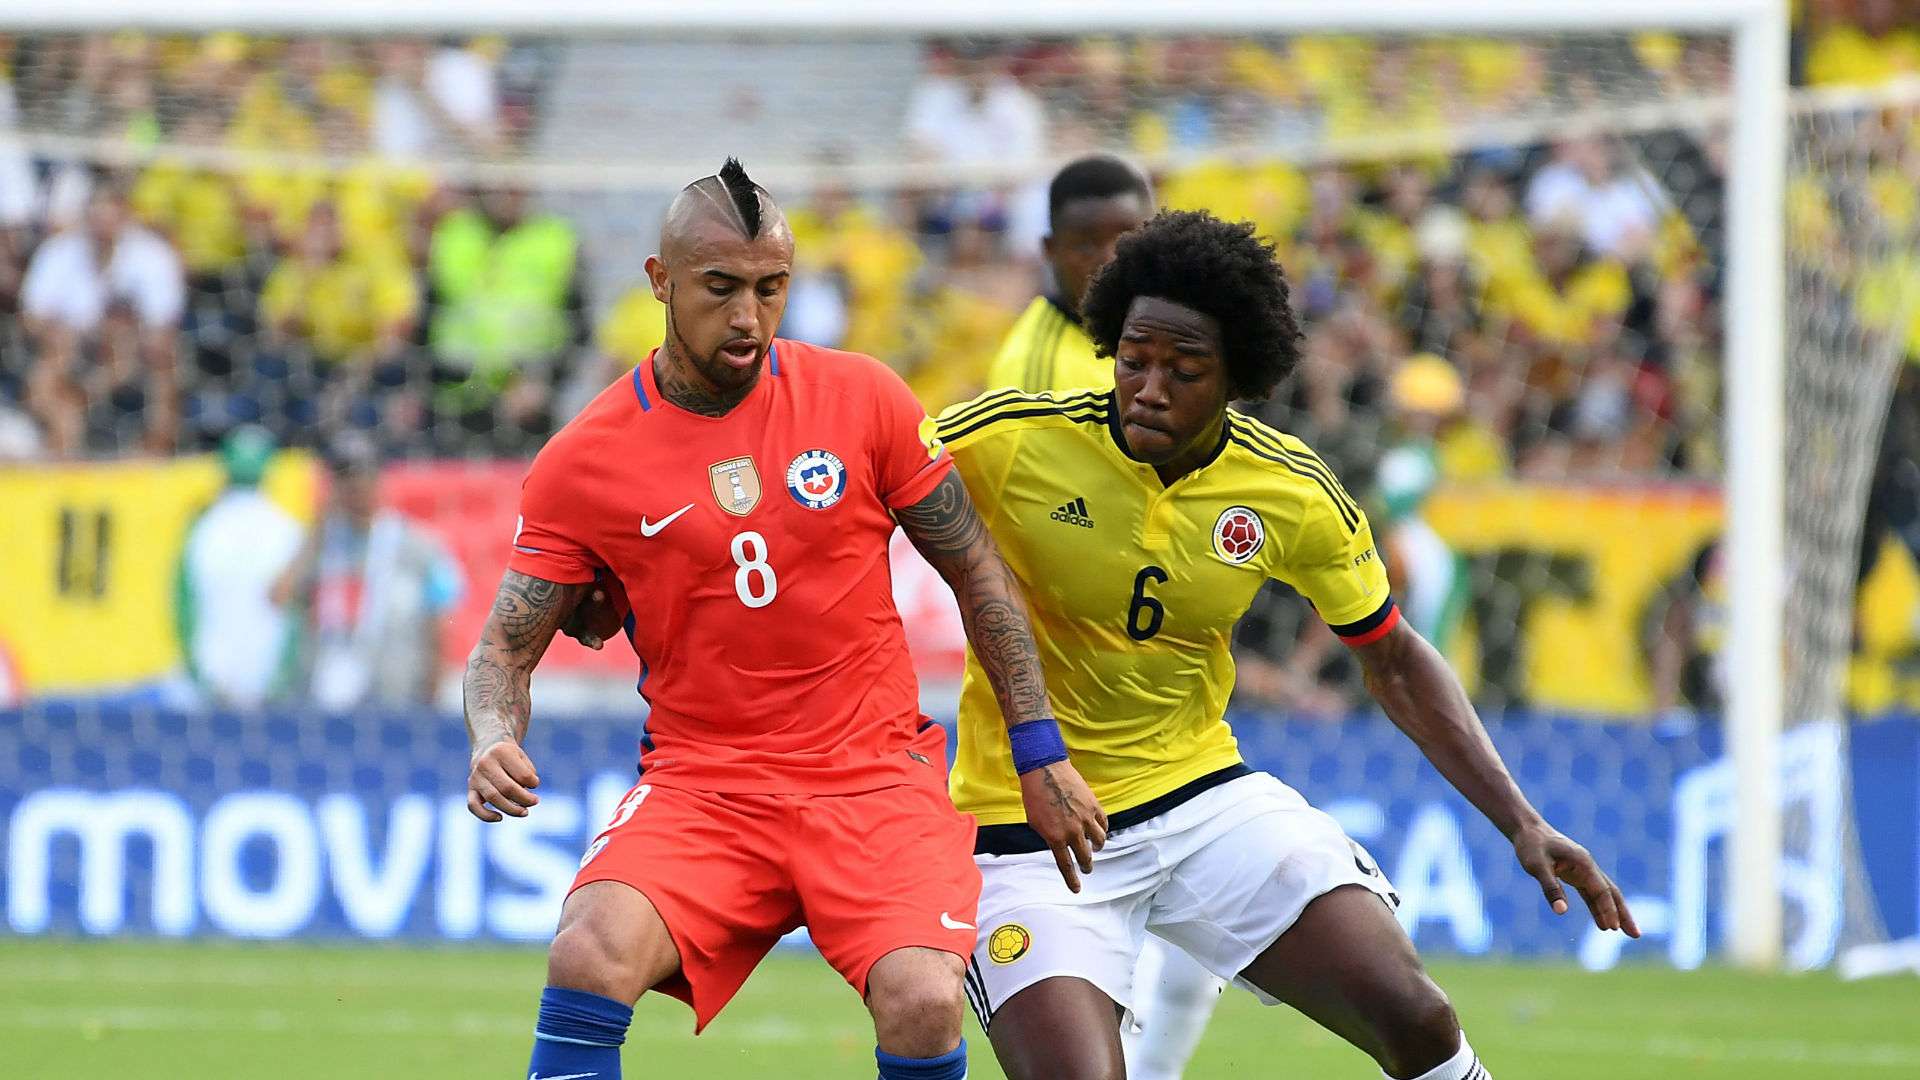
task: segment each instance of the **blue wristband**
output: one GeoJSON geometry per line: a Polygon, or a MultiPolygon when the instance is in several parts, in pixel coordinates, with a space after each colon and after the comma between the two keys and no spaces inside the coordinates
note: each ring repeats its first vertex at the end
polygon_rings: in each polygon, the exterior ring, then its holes
{"type": "Polygon", "coordinates": [[[1047,718],[1018,724],[1008,729],[1015,771],[1021,774],[1068,759],[1068,752],[1055,719],[1047,718]]]}

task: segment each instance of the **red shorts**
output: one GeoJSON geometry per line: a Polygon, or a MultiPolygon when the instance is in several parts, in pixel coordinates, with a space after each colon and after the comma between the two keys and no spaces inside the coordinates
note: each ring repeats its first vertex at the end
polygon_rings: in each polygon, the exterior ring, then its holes
{"type": "Polygon", "coordinates": [[[656,988],[691,1005],[699,1032],[717,1015],[781,936],[804,924],[825,959],[864,997],[869,970],[884,954],[903,947],[924,946],[966,958],[972,955],[981,879],[972,855],[976,824],[954,808],[940,783],[901,785],[853,795],[809,796],[720,794],[646,784],[643,779],[623,800],[606,830],[590,846],[572,888],[598,881],[620,881],[643,893],[661,914],[681,957],[681,972],[656,988]]]}

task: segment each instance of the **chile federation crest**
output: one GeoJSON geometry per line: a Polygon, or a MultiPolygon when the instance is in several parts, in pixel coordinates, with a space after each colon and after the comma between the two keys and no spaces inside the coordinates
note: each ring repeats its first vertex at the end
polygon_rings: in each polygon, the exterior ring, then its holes
{"type": "Polygon", "coordinates": [[[839,502],[844,495],[847,484],[847,470],[841,459],[828,450],[815,448],[804,451],[794,458],[786,473],[787,486],[791,495],[801,506],[813,510],[824,510],[839,502]]]}

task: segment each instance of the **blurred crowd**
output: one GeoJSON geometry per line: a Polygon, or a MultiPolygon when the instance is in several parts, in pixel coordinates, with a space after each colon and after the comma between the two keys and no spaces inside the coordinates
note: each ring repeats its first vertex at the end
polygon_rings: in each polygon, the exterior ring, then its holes
{"type": "MultiPolygon", "coordinates": [[[[1252,220],[1280,249],[1308,335],[1299,375],[1259,412],[1311,442],[1353,485],[1394,497],[1381,452],[1413,430],[1432,446],[1426,480],[1718,477],[1725,136],[1708,125],[1650,130],[1588,129],[1563,118],[1632,102],[1702,100],[1728,90],[1726,41],[1653,33],[1601,39],[1187,38],[929,42],[902,113],[898,157],[957,170],[1115,149],[1151,167],[1161,204],[1252,220]],[[1486,146],[1456,135],[1484,122],[1504,133],[1486,146]]],[[[352,434],[373,461],[405,456],[517,457],[529,454],[595,390],[662,340],[665,314],[645,287],[590,297],[581,226],[521,187],[453,184],[436,163],[520,161],[540,129],[542,98],[566,46],[537,40],[166,37],[129,33],[0,40],[0,461],[206,451],[239,425],[255,425],[281,444],[327,447],[352,434]],[[250,163],[258,151],[305,155],[302,168],[250,163]]],[[[1028,185],[865,191],[829,181],[787,202],[799,251],[785,334],[875,355],[896,366],[933,410],[978,391],[998,342],[1043,280],[1044,175],[1028,185]]],[[[1816,159],[1790,187],[1792,242],[1861,321],[1920,358],[1920,262],[1910,252],[1920,205],[1920,110],[1873,110],[1804,154],[1862,163],[1859,184],[1837,194],[1816,159]],[[1874,251],[1852,243],[1862,212],[1886,226],[1874,251]]],[[[1920,76],[1920,2],[1807,0],[1795,6],[1794,77],[1805,85],[1864,85],[1920,76]]],[[[1910,376],[1894,408],[1913,407],[1910,376]]]]}
{"type": "Polygon", "coordinates": [[[289,441],[312,444],[328,431],[368,429],[392,452],[514,452],[530,449],[558,421],[551,398],[587,337],[574,225],[531,207],[523,190],[462,191],[440,182],[431,165],[446,156],[510,156],[532,130],[547,52],[498,40],[353,42],[319,37],[272,41],[225,34],[179,39],[133,34],[33,37],[0,43],[0,371],[0,455],[57,458],[204,449],[237,424],[257,421],[289,441]],[[293,167],[246,154],[292,154],[293,167]]]}

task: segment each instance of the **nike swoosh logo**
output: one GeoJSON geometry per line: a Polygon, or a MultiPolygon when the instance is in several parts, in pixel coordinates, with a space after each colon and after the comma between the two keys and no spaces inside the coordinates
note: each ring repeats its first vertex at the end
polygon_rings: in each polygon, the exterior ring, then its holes
{"type": "MultiPolygon", "coordinates": [[[[682,515],[692,509],[695,504],[690,502],[672,514],[656,522],[650,522],[643,516],[640,527],[643,537],[651,538],[661,531],[682,515]]],[[[552,1078],[530,1078],[530,1080],[570,1080],[566,1077],[554,1077],[552,1078]]],[[[579,1074],[589,1076],[596,1074],[579,1074]]]]}
{"type": "Polygon", "coordinates": [[[601,1075],[597,1072],[588,1072],[586,1073],[579,1073],[542,1077],[533,1072],[529,1074],[528,1080],[583,1080],[601,1075]]]}
{"type": "Polygon", "coordinates": [[[940,915],[940,922],[943,928],[951,930],[975,930],[978,928],[973,924],[959,921],[952,918],[949,913],[943,911],[940,915]]]}

